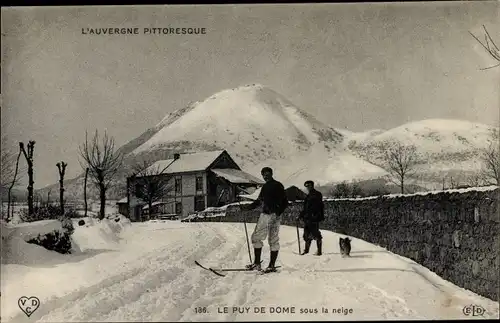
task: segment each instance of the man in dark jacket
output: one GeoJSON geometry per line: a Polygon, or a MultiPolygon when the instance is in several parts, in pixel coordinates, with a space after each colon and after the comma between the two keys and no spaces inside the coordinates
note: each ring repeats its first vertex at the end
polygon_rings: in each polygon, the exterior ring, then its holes
{"type": "Polygon", "coordinates": [[[304,231],[303,238],[305,241],[305,249],[302,255],[307,254],[310,248],[312,240],[316,240],[317,246],[317,251],[316,255],[322,255],[322,236],[319,227],[319,222],[324,221],[324,209],[323,196],[319,191],[315,190],[313,181],[307,180],[304,185],[308,191],[308,194],[304,201],[303,208],[298,218],[304,221],[304,231]]]}
{"type": "Polygon", "coordinates": [[[263,241],[267,236],[270,249],[270,263],[265,272],[269,272],[276,271],[275,265],[280,247],[279,240],[279,236],[280,216],[288,206],[288,202],[285,191],[284,186],[273,178],[273,173],[272,169],[268,167],[264,167],[261,171],[265,183],[261,189],[259,196],[257,200],[248,205],[241,205],[241,210],[252,210],[262,205],[262,210],[251,238],[252,244],[254,248],[254,263],[247,265],[247,269],[256,270],[261,270],[261,253],[263,245],[263,241]]]}

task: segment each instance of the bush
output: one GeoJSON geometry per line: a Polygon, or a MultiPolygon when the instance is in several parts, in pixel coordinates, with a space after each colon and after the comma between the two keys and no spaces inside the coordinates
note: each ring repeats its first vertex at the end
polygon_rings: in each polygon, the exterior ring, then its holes
{"type": "Polygon", "coordinates": [[[81,226],[85,225],[85,221],[83,220],[79,220],[78,223],[79,226],[81,226]]]}
{"type": "MultiPolygon", "coordinates": [[[[20,215],[22,222],[31,222],[52,219],[57,219],[61,217],[61,211],[60,206],[48,204],[49,205],[35,206],[34,209],[34,213],[30,216],[28,213],[28,209],[22,209],[20,215]]],[[[81,217],[76,211],[75,209],[65,209],[65,217],[70,218],[76,218],[81,217]]]]}
{"type": "Polygon", "coordinates": [[[66,210],[65,208],[65,216],[69,218],[80,218],[81,216],[77,211],[76,209],[68,209],[66,210]]]}
{"type": "Polygon", "coordinates": [[[58,231],[54,231],[46,234],[40,235],[33,239],[26,242],[44,247],[45,249],[55,251],[62,254],[67,254],[71,253],[71,236],[74,232],[74,227],[71,219],[64,217],[60,217],[59,220],[62,224],[62,232],[58,231]]]}
{"type": "Polygon", "coordinates": [[[74,228],[72,220],[66,217],[62,217],[58,220],[62,222],[62,226],[65,232],[70,234],[68,235],[70,235],[74,233],[74,228]]]}
{"type": "Polygon", "coordinates": [[[58,231],[54,231],[44,235],[40,235],[36,238],[26,241],[29,243],[39,245],[45,248],[45,249],[55,251],[62,254],[67,254],[71,253],[71,237],[70,239],[71,234],[67,232],[62,233],[58,231]]]}

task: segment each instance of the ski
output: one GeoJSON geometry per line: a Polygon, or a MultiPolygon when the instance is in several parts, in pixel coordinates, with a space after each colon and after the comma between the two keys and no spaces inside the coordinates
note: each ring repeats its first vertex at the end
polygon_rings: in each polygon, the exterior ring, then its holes
{"type": "MultiPolygon", "coordinates": [[[[275,271],[265,272],[265,270],[261,270],[256,274],[260,275],[264,275],[273,273],[277,273],[279,271],[275,271]]],[[[276,269],[282,267],[280,266],[275,266],[277,267],[273,267],[276,269]]]]}
{"type": "Polygon", "coordinates": [[[202,265],[197,261],[195,261],[195,264],[202,268],[215,274],[221,277],[225,277],[225,275],[211,268],[208,268],[202,265]]]}
{"type": "Polygon", "coordinates": [[[221,273],[222,272],[233,272],[248,271],[252,271],[255,269],[239,268],[216,268],[206,267],[202,265],[197,261],[195,261],[195,264],[204,269],[210,271],[215,274],[222,277],[223,277],[227,276],[221,273]]]}

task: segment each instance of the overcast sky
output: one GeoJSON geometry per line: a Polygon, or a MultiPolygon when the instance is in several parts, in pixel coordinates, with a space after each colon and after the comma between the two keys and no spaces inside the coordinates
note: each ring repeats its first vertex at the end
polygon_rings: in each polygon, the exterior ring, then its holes
{"type": "Polygon", "coordinates": [[[169,6],[57,8],[2,8],[2,130],[13,143],[35,139],[36,188],[57,182],[56,161],[67,160],[69,177],[82,172],[78,162],[78,146],[84,138],[86,130],[105,129],[122,145],[156,124],[169,112],[184,107],[191,101],[202,100],[221,90],[251,83],[261,83],[284,95],[299,107],[334,127],[360,131],[376,128],[391,128],[407,122],[431,118],[451,118],[498,125],[500,68],[483,71],[478,70],[494,64],[467,32],[479,33],[483,23],[500,43],[500,7],[498,1],[487,2],[447,3],[366,4],[169,6]],[[205,27],[206,35],[144,35],[141,30],[148,27],[205,27]],[[139,27],[140,35],[82,35],[82,28],[98,28],[103,27],[139,27]]]}

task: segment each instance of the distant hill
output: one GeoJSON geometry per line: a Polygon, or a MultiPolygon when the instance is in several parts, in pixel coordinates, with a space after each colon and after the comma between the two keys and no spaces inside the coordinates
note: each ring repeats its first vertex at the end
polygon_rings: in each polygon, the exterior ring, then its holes
{"type": "Polygon", "coordinates": [[[419,182],[434,185],[442,185],[443,179],[461,181],[464,185],[468,177],[473,176],[479,172],[482,166],[480,155],[481,150],[489,145],[491,132],[497,128],[482,124],[459,120],[437,119],[429,119],[410,123],[388,130],[365,136],[358,134],[351,135],[347,140],[349,149],[357,156],[366,160],[375,165],[382,165],[382,152],[376,147],[381,144],[398,142],[407,145],[415,145],[421,160],[426,161],[417,168],[416,176],[419,182]]]}

